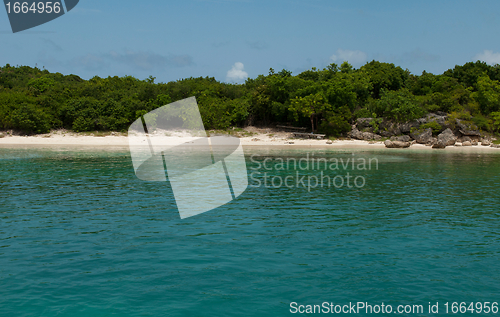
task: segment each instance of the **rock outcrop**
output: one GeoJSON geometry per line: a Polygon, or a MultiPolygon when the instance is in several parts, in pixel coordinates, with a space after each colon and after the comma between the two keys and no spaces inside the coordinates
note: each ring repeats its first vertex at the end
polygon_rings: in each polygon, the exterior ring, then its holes
{"type": "Polygon", "coordinates": [[[414,128],[419,128],[420,124],[418,121],[415,120],[413,121],[401,124],[399,128],[402,133],[410,133],[411,129],[414,128]]]}
{"type": "Polygon", "coordinates": [[[420,144],[424,144],[428,143],[432,136],[432,130],[433,129],[429,128],[422,131],[415,131],[411,133],[410,134],[410,135],[416,142],[420,144]]]}
{"type": "Polygon", "coordinates": [[[445,146],[449,146],[454,145],[457,139],[457,137],[456,137],[451,129],[447,128],[446,130],[439,134],[437,138],[439,142],[440,141],[443,141],[445,145],[445,146]]]}
{"type": "Polygon", "coordinates": [[[431,137],[425,145],[428,146],[432,146],[438,142],[438,139],[433,137],[431,137]]]}
{"type": "Polygon", "coordinates": [[[393,136],[389,139],[392,141],[409,142],[411,141],[411,137],[407,135],[402,135],[398,136],[393,136]]]}
{"type": "Polygon", "coordinates": [[[445,140],[438,140],[433,146],[432,144],[432,148],[442,149],[446,148],[447,145],[445,140]]]}
{"type": "MultiPolygon", "coordinates": [[[[417,143],[422,144],[436,148],[444,148],[448,146],[477,146],[481,140],[481,134],[477,127],[469,120],[454,119],[451,123],[448,116],[445,112],[438,111],[435,113],[430,113],[424,117],[404,123],[400,123],[394,122],[385,118],[382,120],[378,118],[358,118],[352,127],[352,131],[348,133],[349,137],[356,139],[368,141],[375,141],[379,140],[383,137],[390,138],[389,142],[385,142],[386,147],[407,147],[406,143],[413,144],[417,143]],[[439,133],[437,137],[433,137],[433,132],[439,133]]],[[[490,146],[491,142],[487,140],[482,140],[481,145],[486,146],[490,146]]]]}
{"type": "Polygon", "coordinates": [[[464,136],[476,137],[480,137],[481,135],[480,133],[475,126],[471,125],[469,125],[469,126],[463,123],[460,119],[456,119],[456,125],[460,134],[464,136]]]}
{"type": "Polygon", "coordinates": [[[369,141],[372,140],[380,140],[382,137],[380,135],[369,132],[362,132],[357,129],[353,129],[351,132],[351,137],[356,139],[369,141]]]}
{"type": "Polygon", "coordinates": [[[372,127],[373,118],[358,118],[356,122],[356,125],[357,129],[362,130],[366,128],[368,128],[372,127]]]}
{"type": "Polygon", "coordinates": [[[392,122],[388,120],[384,119],[379,125],[378,130],[380,135],[384,137],[390,137],[394,136],[399,135],[402,133],[400,127],[400,125],[392,122]]]}
{"type": "Polygon", "coordinates": [[[411,146],[410,142],[406,142],[396,141],[386,140],[384,143],[387,148],[407,148],[411,146]]]}

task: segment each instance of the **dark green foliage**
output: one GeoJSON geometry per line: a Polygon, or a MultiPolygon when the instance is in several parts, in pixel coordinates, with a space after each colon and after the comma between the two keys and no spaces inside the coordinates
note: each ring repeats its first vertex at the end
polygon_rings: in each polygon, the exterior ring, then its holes
{"type": "Polygon", "coordinates": [[[50,131],[50,126],[48,117],[42,110],[38,109],[33,105],[23,103],[18,107],[10,113],[9,119],[11,127],[15,127],[28,133],[46,133],[50,131]]]}
{"type": "Polygon", "coordinates": [[[457,79],[459,83],[465,84],[465,87],[474,87],[479,78],[485,74],[492,80],[500,80],[500,65],[490,66],[485,63],[486,62],[478,61],[475,62],[469,62],[461,66],[457,65],[454,69],[450,69],[443,73],[445,74],[443,75],[457,79]]]}
{"type": "Polygon", "coordinates": [[[319,128],[319,132],[326,134],[329,136],[333,136],[337,137],[350,131],[351,129],[351,125],[349,121],[352,115],[348,107],[344,106],[335,111],[329,111],[326,113],[326,117],[324,121],[320,124],[319,128]]]}
{"type": "Polygon", "coordinates": [[[405,89],[400,89],[402,90],[394,91],[382,90],[380,99],[374,103],[375,108],[373,112],[379,117],[385,117],[400,122],[410,121],[411,120],[416,119],[424,115],[424,110],[418,104],[415,96],[411,94],[409,90],[405,89]]]}
{"type": "MultiPolygon", "coordinates": [[[[166,83],[155,83],[155,78],[151,76],[143,81],[130,76],[101,78],[96,76],[86,81],[75,75],[64,75],[26,66],[13,67],[8,64],[0,69],[0,129],[16,129],[31,133],[44,133],[51,129],[64,128],[76,131],[126,131],[133,121],[154,109],[188,97],[196,96],[204,124],[206,129],[226,129],[231,126],[287,124],[312,128],[333,136],[341,135],[350,130],[350,124],[354,119],[363,117],[386,118],[401,122],[417,118],[429,112],[443,111],[451,114],[450,125],[455,117],[469,116],[467,120],[482,130],[498,131],[500,126],[500,66],[490,66],[482,62],[468,63],[438,75],[423,72],[420,77],[392,64],[372,61],[357,69],[345,61],[341,65],[331,64],[323,69],[312,68],[296,75],[285,69],[278,72],[271,68],[267,75],[261,75],[240,85],[219,82],[212,77],[188,78],[166,83]]],[[[437,132],[437,127],[430,126],[437,132]]]]}
{"type": "Polygon", "coordinates": [[[382,63],[377,61],[372,61],[361,67],[361,71],[365,72],[369,76],[372,87],[371,91],[373,98],[377,99],[380,98],[382,90],[398,90],[404,87],[405,83],[409,77],[409,72],[405,71],[401,67],[397,67],[393,64],[386,63],[382,63]]]}
{"type": "Polygon", "coordinates": [[[432,129],[434,135],[436,135],[443,130],[441,126],[436,121],[432,121],[422,125],[420,128],[423,130],[430,128],[432,129]]]}
{"type": "Polygon", "coordinates": [[[482,115],[476,115],[471,119],[474,125],[478,127],[477,128],[483,131],[492,132],[493,128],[493,120],[489,119],[482,115]]]}

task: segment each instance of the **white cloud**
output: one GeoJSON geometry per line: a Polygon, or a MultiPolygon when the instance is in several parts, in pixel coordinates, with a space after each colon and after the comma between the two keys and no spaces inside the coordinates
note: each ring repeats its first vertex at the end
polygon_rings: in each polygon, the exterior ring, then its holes
{"type": "Polygon", "coordinates": [[[244,71],[244,67],[243,63],[237,61],[227,73],[226,81],[231,82],[241,82],[248,78],[248,73],[244,71]]]}
{"type": "Polygon", "coordinates": [[[171,54],[166,56],[151,52],[137,51],[127,51],[124,53],[120,53],[112,51],[107,54],[104,54],[104,57],[112,60],[118,62],[131,66],[140,70],[149,71],[157,69],[164,69],[168,67],[181,67],[190,66],[194,64],[191,56],[187,55],[175,55],[171,54]]]}
{"type": "Polygon", "coordinates": [[[330,57],[333,62],[340,63],[344,61],[348,61],[351,64],[356,67],[363,65],[367,60],[367,54],[361,51],[357,50],[351,51],[353,50],[348,50],[338,49],[336,54],[334,54],[330,57]]]}
{"type": "Polygon", "coordinates": [[[478,60],[486,62],[486,63],[491,65],[500,64],[500,53],[494,53],[493,51],[489,50],[485,50],[481,53],[477,54],[474,58],[474,60],[478,60]]]}
{"type": "Polygon", "coordinates": [[[259,50],[267,49],[268,48],[268,44],[264,41],[260,41],[248,42],[247,40],[247,44],[248,44],[250,48],[254,49],[259,50]]]}

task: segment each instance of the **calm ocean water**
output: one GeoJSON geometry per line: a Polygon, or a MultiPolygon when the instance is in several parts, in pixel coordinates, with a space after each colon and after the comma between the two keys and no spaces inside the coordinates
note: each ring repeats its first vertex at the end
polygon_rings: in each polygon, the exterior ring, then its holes
{"type": "Polygon", "coordinates": [[[410,316],[432,315],[427,312],[428,304],[439,302],[440,315],[444,315],[444,302],[500,302],[500,155],[483,153],[455,154],[444,151],[421,152],[389,151],[311,151],[315,158],[339,159],[377,159],[378,169],[323,170],[315,168],[289,170],[276,168],[279,158],[307,158],[306,150],[247,150],[249,172],[253,174],[247,191],[231,203],[201,215],[180,220],[169,184],[144,182],[135,177],[127,151],[96,151],[0,149],[0,316],[290,316],[290,303],[317,305],[327,302],[344,305],[353,302],[393,305],[419,304],[426,308],[424,314],[406,314],[410,316]],[[297,183],[296,175],[317,177],[322,170],[329,177],[350,175],[364,181],[364,186],[307,188],[297,183]],[[293,177],[293,186],[264,186],[265,177],[276,185],[288,176],[293,177]],[[254,170],[266,160],[268,170],[254,170]]]}

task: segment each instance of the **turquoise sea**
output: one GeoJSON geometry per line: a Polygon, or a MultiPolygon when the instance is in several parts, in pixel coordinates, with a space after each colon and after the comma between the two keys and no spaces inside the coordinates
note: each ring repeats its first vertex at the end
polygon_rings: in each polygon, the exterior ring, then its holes
{"type": "MultiPolygon", "coordinates": [[[[145,182],[135,178],[130,157],[126,150],[107,151],[75,149],[0,149],[0,316],[293,316],[291,305],[321,305],[325,302],[341,305],[362,302],[372,305],[422,305],[424,312],[402,313],[406,316],[445,316],[445,303],[462,302],[471,303],[500,302],[500,155],[496,153],[454,153],[450,151],[402,151],[245,149],[249,173],[254,173],[245,192],[231,203],[197,216],[181,220],[169,184],[145,182]],[[323,170],[312,167],[296,170],[275,168],[280,159],[308,157],[329,159],[377,159],[371,169],[323,170]],[[322,171],[330,177],[347,174],[363,177],[364,186],[317,186],[313,188],[298,186],[264,186],[264,176],[276,182],[289,176],[316,176],[322,171]],[[428,313],[429,302],[438,305],[439,313],[428,313]],[[265,161],[270,170],[255,169],[265,161]]],[[[469,310],[460,316],[483,315],[469,310]]]]}

